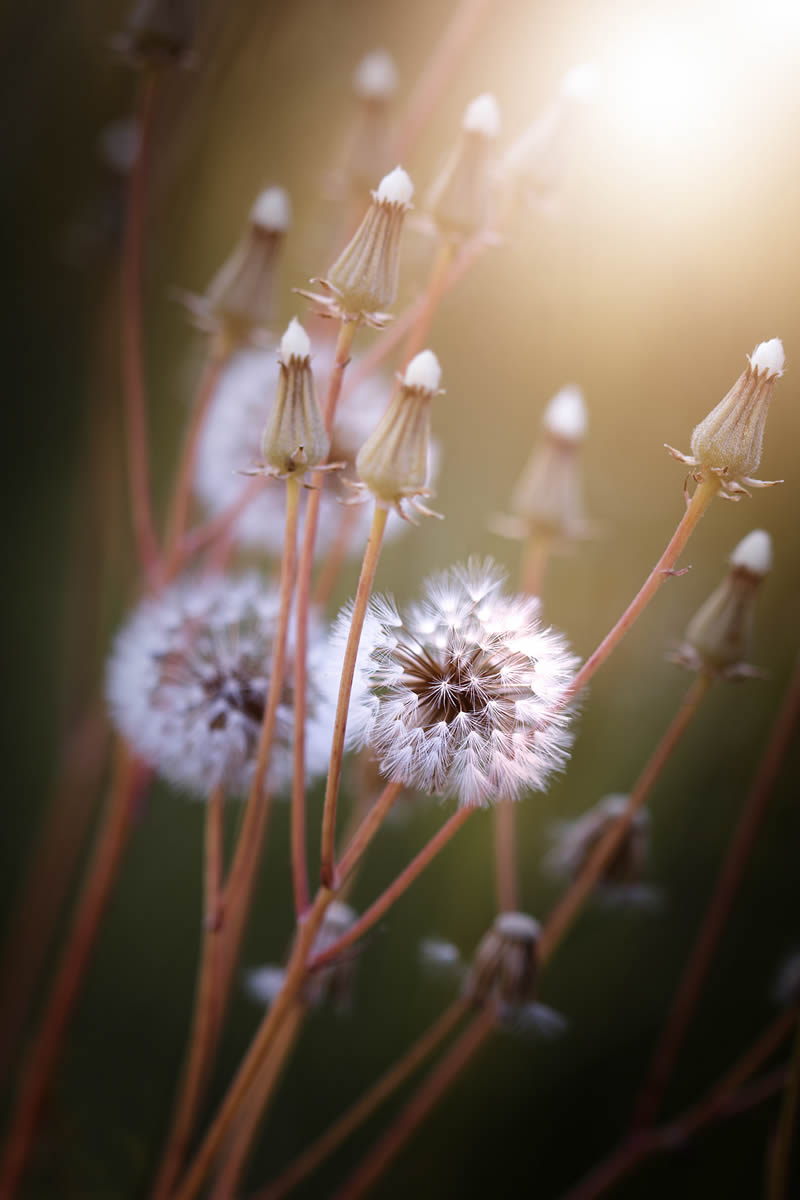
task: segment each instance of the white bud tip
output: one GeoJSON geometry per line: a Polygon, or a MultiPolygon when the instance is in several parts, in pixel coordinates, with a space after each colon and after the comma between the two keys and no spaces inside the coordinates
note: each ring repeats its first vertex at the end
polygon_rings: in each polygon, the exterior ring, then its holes
{"type": "Polygon", "coordinates": [[[754,575],[765,576],[769,573],[772,565],[772,544],[770,536],[765,530],[754,530],[738,543],[730,557],[730,566],[743,568],[754,575]]]}
{"type": "Polygon", "coordinates": [[[785,364],[785,357],[782,342],[779,338],[774,338],[758,345],[749,360],[752,368],[757,371],[766,371],[770,377],[781,375],[785,364]]]}
{"type": "Polygon", "coordinates": [[[397,166],[381,180],[376,193],[376,197],[379,202],[409,205],[414,189],[411,179],[402,167],[397,166]]]}
{"type": "Polygon", "coordinates": [[[591,64],[586,63],[574,66],[566,73],[561,82],[559,90],[562,97],[581,103],[591,100],[597,89],[598,77],[597,69],[591,64]]]}
{"type": "Polygon", "coordinates": [[[281,340],[280,347],[280,357],[283,363],[287,364],[290,358],[307,358],[310,354],[310,340],[305,330],[296,318],[292,319],[281,340]]]}
{"type": "Polygon", "coordinates": [[[588,423],[587,413],[582,391],[577,386],[569,385],[560,390],[551,400],[546,409],[543,418],[543,426],[547,431],[555,436],[571,441],[580,441],[585,435],[588,423]]]}
{"type": "Polygon", "coordinates": [[[291,206],[288,194],[282,187],[271,187],[262,192],[258,197],[250,213],[250,219],[251,223],[268,232],[284,233],[288,231],[291,223],[291,206]]]}
{"type": "Polygon", "coordinates": [[[438,389],[441,377],[441,369],[436,355],[430,350],[426,349],[418,354],[411,360],[406,369],[403,381],[407,387],[419,388],[433,392],[438,389]]]}
{"type": "Polygon", "coordinates": [[[495,917],[494,926],[497,932],[510,937],[534,941],[538,938],[540,927],[538,922],[527,914],[520,912],[504,912],[495,917]]]}
{"type": "Polygon", "coordinates": [[[467,107],[462,124],[465,131],[481,134],[488,138],[494,138],[498,135],[500,127],[500,112],[498,104],[494,96],[489,93],[484,93],[473,100],[467,107]]]}
{"type": "Polygon", "coordinates": [[[353,86],[356,93],[364,99],[387,99],[394,93],[397,83],[397,74],[393,59],[386,51],[377,50],[367,54],[359,63],[353,75],[353,86]]]}

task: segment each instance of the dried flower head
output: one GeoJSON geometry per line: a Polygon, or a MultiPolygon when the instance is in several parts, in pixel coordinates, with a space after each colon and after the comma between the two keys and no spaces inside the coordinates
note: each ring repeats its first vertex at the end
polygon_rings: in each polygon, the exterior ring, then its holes
{"type": "Polygon", "coordinates": [[[761,585],[772,566],[772,549],[770,536],[764,530],[753,530],[737,545],[729,559],[730,569],[720,585],[704,603],[689,623],[682,643],[674,659],[691,670],[706,671],[731,680],[756,676],[762,674],[746,662],[752,638],[756,598],[761,585]]]}
{"type": "MultiPolygon", "coordinates": [[[[493,562],[472,561],[436,576],[426,582],[423,600],[400,615],[389,602],[373,601],[365,626],[358,658],[348,729],[352,744],[370,744],[385,777],[425,792],[457,796],[462,806],[485,806],[496,801],[515,799],[528,790],[543,790],[553,772],[565,764],[570,743],[570,710],[558,706],[576,666],[561,636],[541,627],[535,598],[501,595],[504,575],[493,562]]],[[[334,630],[334,641],[343,644],[350,625],[346,610],[334,630]]]]}
{"type": "Polygon", "coordinates": [[[761,461],[763,434],[770,403],[776,382],[783,372],[785,358],[781,339],[774,338],[758,345],[748,361],[748,366],[724,398],[694,430],[691,441],[691,456],[685,456],[670,446],[666,447],[674,457],[692,467],[695,480],[699,481],[710,474],[718,478],[721,496],[734,500],[749,494],[747,487],[766,488],[782,481],[763,481],[752,478],[761,461]]]}
{"type": "Polygon", "coordinates": [[[441,233],[450,237],[467,237],[486,229],[489,221],[494,146],[500,127],[500,113],[495,97],[488,93],[477,97],[466,108],[458,141],[430,189],[425,206],[441,233]]]}
{"type": "Polygon", "coordinates": [[[465,981],[465,996],[472,1004],[481,1005],[492,1002],[499,1006],[520,1007],[532,1003],[535,998],[537,978],[537,946],[540,926],[535,919],[521,912],[502,912],[496,917],[492,926],[481,940],[476,951],[471,969],[465,981]]]}
{"type": "MultiPolygon", "coordinates": [[[[558,877],[573,879],[580,875],[600,841],[626,812],[628,803],[627,795],[610,795],[573,821],[557,823],[551,831],[553,845],[544,865],[558,877]]],[[[648,901],[653,895],[652,889],[644,886],[642,880],[648,863],[650,848],[649,815],[645,809],[639,808],[633,816],[617,848],[605,867],[596,889],[597,895],[608,900],[648,901]]]]}
{"type": "MultiPolygon", "coordinates": [[[[346,953],[311,973],[303,987],[302,995],[305,1002],[317,1008],[327,1000],[333,1000],[338,1012],[349,1009],[352,996],[353,975],[356,959],[354,955],[346,953]]],[[[339,901],[332,901],[325,913],[322,924],[313,942],[311,956],[322,954],[345,934],[355,921],[356,913],[350,906],[339,901]]],[[[271,1005],[282,988],[285,978],[285,969],[272,965],[246,972],[245,979],[247,990],[253,998],[267,1005],[271,1005]]]]}
{"type": "Polygon", "coordinates": [[[372,494],[380,506],[394,509],[403,519],[412,520],[409,509],[427,515],[435,515],[419,501],[431,494],[427,486],[430,452],[431,402],[435,396],[443,394],[439,386],[441,373],[437,357],[429,350],[424,350],[409,363],[404,375],[398,375],[398,387],[384,416],[360,450],[356,459],[356,469],[361,482],[372,494]]]}
{"type": "MultiPolygon", "coordinates": [[[[247,793],[255,762],[255,750],[262,724],[279,606],[278,590],[252,574],[237,578],[218,576],[182,581],[138,606],[116,637],[107,672],[106,690],[113,721],[138,756],[175,785],[204,795],[220,783],[235,794],[247,793]]],[[[332,725],[331,695],[319,684],[325,639],[314,621],[310,643],[313,665],[308,669],[311,682],[306,762],[311,776],[323,772],[327,763],[332,725]]],[[[279,707],[268,786],[282,790],[291,778],[292,694],[288,683],[279,707]]],[[[285,678],[292,678],[291,663],[285,678]]]]}
{"type": "Polygon", "coordinates": [[[178,63],[185,59],[191,42],[193,21],[192,16],[193,5],[190,0],[137,0],[128,18],[126,30],[114,39],[113,47],[137,65],[158,68],[178,63]]]}
{"type": "Polygon", "coordinates": [[[379,329],[391,319],[386,310],[395,302],[398,286],[400,241],[406,212],[410,211],[414,185],[402,167],[398,166],[382,179],[377,189],[371,193],[372,201],[357,231],[323,279],[310,281],[322,285],[326,294],[322,295],[300,289],[294,290],[317,304],[321,315],[334,317],[349,322],[365,323],[379,329]]]}
{"type": "Polygon", "coordinates": [[[281,340],[278,364],[278,380],[274,403],[262,440],[262,447],[265,464],[264,473],[280,478],[303,474],[325,462],[329,448],[329,439],[317,400],[311,365],[309,337],[294,317],[281,340]]]}
{"type": "MultiPolygon", "coordinates": [[[[265,409],[273,400],[278,385],[279,363],[273,351],[246,348],[238,351],[224,368],[200,440],[194,490],[213,518],[231,509],[254,484],[242,478],[242,472],[262,460],[261,432],[265,421],[265,409]]],[[[379,374],[344,392],[338,408],[330,446],[330,460],[346,464],[342,470],[331,475],[322,492],[316,553],[324,557],[343,529],[350,534],[345,543],[345,557],[362,552],[372,515],[365,506],[343,507],[341,501],[349,500],[352,494],[346,483],[356,481],[355,457],[382,416],[390,393],[390,382],[379,374]]],[[[283,547],[285,487],[269,478],[234,522],[233,536],[241,546],[279,556],[283,547]]],[[[324,343],[311,359],[318,394],[323,394],[333,360],[332,346],[324,343]]],[[[407,523],[391,512],[384,537],[392,540],[408,529],[407,523]]],[[[439,454],[435,442],[430,449],[429,478],[435,477],[439,454]]],[[[358,371],[358,358],[353,359],[353,371],[358,371]]]]}

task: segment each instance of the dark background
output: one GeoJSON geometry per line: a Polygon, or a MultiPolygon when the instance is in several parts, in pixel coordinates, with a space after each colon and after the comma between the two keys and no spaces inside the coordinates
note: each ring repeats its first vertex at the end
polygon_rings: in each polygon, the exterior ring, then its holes
{"type": "MultiPolygon", "coordinates": [[[[408,165],[421,197],[468,100],[484,89],[498,94],[506,143],[549,101],[566,69],[585,60],[598,66],[598,95],[583,120],[555,213],[533,213],[519,234],[485,258],[444,305],[431,333],[447,390],[434,418],[445,451],[436,506],[446,514],[387,550],[377,583],[407,599],[427,572],[479,550],[517,570],[516,546],[489,533],[486,519],[505,504],[551,394],[570,380],[584,387],[592,425],[585,452],[587,506],[600,536],[552,565],[544,612],[586,656],[634,593],[682,513],[682,470],[661,448],[665,441],[687,450],[692,427],[723,396],[760,340],[783,337],[788,371],[777,387],[760,476],[787,482],[738,505],[715,503],[684,556],[693,571],[667,586],[590,689],[570,770],[545,796],[529,796],[520,811],[523,908],[543,917],[558,893],[539,868],[550,823],[631,785],[689,682],[663,655],[719,578],[733,545],[755,526],[773,534],[776,565],[761,598],[755,655],[768,680],[715,688],[653,794],[653,882],[666,893],[661,913],[587,911],[542,982],[542,999],[569,1018],[569,1034],[552,1044],[498,1035],[375,1192],[382,1196],[558,1195],[618,1138],[798,649],[797,451],[800,422],[795,366],[799,352],[800,19],[790,3],[493,3],[408,165]]],[[[57,770],[59,742],[101,677],[103,658],[133,582],[121,450],[116,245],[118,185],[97,161],[97,133],[131,109],[138,79],[107,48],[126,6],[85,3],[2,5],[2,309],[5,513],[5,807],[0,884],[9,909],[57,770]]],[[[163,503],[202,348],[168,289],[202,289],[234,241],[256,191],[273,182],[288,187],[296,214],[284,264],[283,321],[301,309],[288,290],[326,267],[322,182],[348,129],[350,73],[365,51],[385,45],[399,64],[398,113],[453,7],[452,0],[387,4],[301,0],[291,5],[207,0],[201,8],[195,67],[167,81],[158,120],[146,266],[146,340],[157,497],[163,503]]],[[[29,1196],[143,1196],[161,1143],[186,1036],[198,941],[202,807],[155,786],[144,805],[63,1056],[29,1196]]],[[[328,1009],[312,1016],[264,1130],[250,1181],[262,1182],[355,1098],[451,998],[417,968],[418,939],[436,933],[471,951],[494,914],[491,820],[478,815],[389,916],[360,959],[353,1014],[339,1019],[328,1009]]],[[[667,1100],[675,1113],[707,1087],[771,1018],[773,977],[798,933],[798,756],[794,746],[667,1100]]],[[[705,1134],[684,1152],[638,1173],[615,1196],[759,1196],[775,1103],[705,1134]]],[[[278,807],[245,956],[248,965],[281,959],[291,928],[287,809],[278,807]]],[[[421,801],[407,826],[385,834],[359,879],[353,902],[362,908],[441,824],[443,809],[421,801]]],[[[220,1095],[259,1017],[257,1007],[237,996],[216,1082],[220,1095]]],[[[382,1125],[379,1116],[301,1194],[326,1197],[382,1125]]],[[[399,308],[424,278],[430,245],[410,235],[399,308]]],[[[336,599],[354,588],[353,567],[336,599]]]]}

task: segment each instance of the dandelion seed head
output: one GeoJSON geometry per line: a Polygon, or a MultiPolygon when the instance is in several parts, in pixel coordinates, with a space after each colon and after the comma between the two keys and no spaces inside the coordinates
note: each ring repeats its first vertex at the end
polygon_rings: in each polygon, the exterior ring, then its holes
{"type": "MultiPolygon", "coordinates": [[[[422,599],[401,616],[387,602],[370,607],[356,664],[356,677],[348,728],[352,744],[368,744],[376,755],[382,775],[424,792],[457,796],[462,806],[483,806],[546,787],[553,772],[564,765],[571,742],[569,709],[558,705],[577,665],[561,636],[539,625],[538,602],[532,597],[502,595],[503,573],[491,562],[472,561],[428,580],[422,599]]],[[[338,658],[350,624],[346,609],[334,630],[334,644],[338,658]]]]}
{"type": "MultiPolygon", "coordinates": [[[[279,606],[279,592],[252,573],[239,578],[211,577],[183,581],[140,604],[117,635],[107,669],[106,693],[114,723],[139,756],[175,786],[204,795],[221,783],[233,794],[246,794],[254,771],[255,753],[264,714],[279,606]]],[[[319,677],[326,642],[315,620],[311,629],[309,678],[311,682],[307,744],[307,768],[312,777],[324,771],[329,754],[332,719],[331,693],[314,682],[319,677]]],[[[291,778],[292,693],[288,681],[279,704],[268,786],[279,792],[291,778]]],[[[292,678],[290,641],[286,680],[292,678]]]]}

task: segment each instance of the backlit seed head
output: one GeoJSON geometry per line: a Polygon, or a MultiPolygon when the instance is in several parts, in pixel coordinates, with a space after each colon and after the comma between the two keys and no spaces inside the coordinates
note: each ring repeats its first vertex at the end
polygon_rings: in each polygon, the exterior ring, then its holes
{"type": "Polygon", "coordinates": [[[492,926],[479,943],[472,965],[465,982],[464,994],[469,1002],[478,1005],[493,1003],[497,1006],[519,1008],[533,1003],[536,994],[537,974],[537,946],[540,928],[535,919],[521,912],[503,912],[496,917],[492,926]]]}
{"type": "Polygon", "coordinates": [[[500,124],[500,115],[495,97],[485,93],[471,102],[465,113],[459,138],[428,194],[426,208],[443,235],[453,237],[467,237],[486,229],[489,224],[494,147],[500,124]]]}
{"type": "MultiPolygon", "coordinates": [[[[503,574],[493,562],[475,560],[434,577],[425,584],[422,600],[401,614],[388,602],[375,600],[368,612],[358,656],[348,728],[351,744],[371,746],[384,776],[423,792],[457,796],[462,806],[485,806],[497,801],[515,799],[528,790],[544,790],[553,772],[565,764],[571,739],[569,729],[572,713],[559,705],[576,665],[560,636],[540,626],[537,601],[533,597],[502,596],[503,574]]],[[[334,658],[338,663],[349,628],[349,611],[344,611],[334,631],[334,658]]]]}
{"type": "Polygon", "coordinates": [[[303,474],[326,461],[329,448],[329,439],[317,400],[310,360],[310,341],[303,328],[294,317],[282,339],[280,347],[278,381],[274,405],[263,437],[262,446],[267,472],[279,478],[286,478],[295,474],[303,474]]]}
{"type": "MultiPolygon", "coordinates": [[[[556,875],[570,880],[578,877],[590,859],[600,841],[625,813],[628,805],[628,797],[624,795],[612,795],[605,798],[574,821],[558,823],[552,830],[553,846],[546,860],[546,867],[556,875]]],[[[597,886],[599,891],[609,898],[637,898],[644,893],[641,884],[648,860],[650,847],[649,816],[646,810],[640,808],[633,816],[617,848],[605,867],[597,886]]]]}
{"type": "Polygon", "coordinates": [[[690,669],[707,671],[731,679],[761,674],[747,663],[751,645],[757,594],[764,579],[771,569],[772,554],[770,537],[764,530],[754,530],[737,545],[731,556],[729,571],[721,583],[690,621],[676,659],[690,669]]]}

